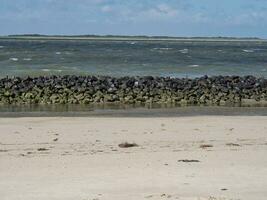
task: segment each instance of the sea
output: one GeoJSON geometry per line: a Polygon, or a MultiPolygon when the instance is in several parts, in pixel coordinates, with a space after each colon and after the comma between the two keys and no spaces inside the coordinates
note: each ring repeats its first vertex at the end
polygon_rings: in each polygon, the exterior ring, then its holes
{"type": "Polygon", "coordinates": [[[79,75],[100,75],[117,76],[144,76],[148,75],[153,76],[186,77],[192,78],[207,75],[253,75],[259,77],[267,77],[267,41],[263,40],[255,41],[245,40],[239,41],[231,40],[227,41],[223,40],[212,41],[204,40],[162,40],[148,41],[144,40],[140,41],[136,40],[106,40],[92,39],[88,40],[68,39],[64,40],[36,39],[0,39],[0,77],[11,76],[19,76],[60,75],[72,74],[79,75]]]}

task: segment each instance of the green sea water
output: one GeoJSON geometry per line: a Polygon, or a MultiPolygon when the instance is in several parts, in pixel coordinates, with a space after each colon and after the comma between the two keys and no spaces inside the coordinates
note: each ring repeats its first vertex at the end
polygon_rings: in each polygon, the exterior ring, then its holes
{"type": "Polygon", "coordinates": [[[204,75],[251,75],[267,77],[267,45],[266,41],[192,41],[188,40],[184,41],[163,41],[105,40],[37,40],[0,39],[0,77],[11,76],[63,75],[67,74],[123,76],[141,76],[145,75],[160,76],[183,77],[196,77],[204,75]]]}

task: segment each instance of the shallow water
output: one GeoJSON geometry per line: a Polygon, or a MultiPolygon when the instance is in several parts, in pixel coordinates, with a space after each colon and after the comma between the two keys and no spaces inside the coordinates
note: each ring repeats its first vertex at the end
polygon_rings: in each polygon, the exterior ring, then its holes
{"type": "Polygon", "coordinates": [[[9,105],[3,106],[3,104],[0,108],[0,117],[49,117],[53,116],[68,117],[174,117],[197,116],[214,116],[212,115],[221,116],[267,116],[267,105],[257,106],[213,106],[183,106],[183,107],[167,105],[143,106],[117,105],[50,105],[27,105],[17,106],[9,105]]]}
{"type": "Polygon", "coordinates": [[[206,75],[251,75],[267,77],[267,43],[263,41],[223,41],[218,42],[190,41],[112,41],[86,40],[30,40],[0,39],[0,76],[3,77],[7,75],[12,76],[41,75],[88,74],[118,76],[154,75],[152,76],[193,77],[206,75]]]}

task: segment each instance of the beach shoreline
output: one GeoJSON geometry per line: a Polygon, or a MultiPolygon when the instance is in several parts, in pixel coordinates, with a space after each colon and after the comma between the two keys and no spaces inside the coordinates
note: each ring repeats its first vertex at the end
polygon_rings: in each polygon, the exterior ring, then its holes
{"type": "Polygon", "coordinates": [[[47,117],[64,117],[68,118],[75,117],[84,117],[95,118],[93,117],[104,118],[106,117],[115,118],[125,117],[130,118],[158,118],[165,117],[163,118],[182,117],[207,116],[253,116],[267,116],[267,105],[243,106],[182,106],[162,105],[157,107],[152,105],[147,107],[141,106],[140,107],[132,105],[108,105],[102,104],[104,105],[14,105],[0,105],[0,118],[21,118],[34,117],[38,118],[47,117]]]}
{"type": "Polygon", "coordinates": [[[0,195],[3,200],[44,200],[48,199],[55,200],[90,200],[94,199],[105,200],[143,199],[226,200],[234,199],[251,200],[264,200],[267,194],[266,189],[267,160],[265,155],[267,150],[267,116],[189,116],[187,117],[159,117],[155,118],[143,117],[117,117],[81,117],[45,117],[33,118],[29,117],[17,118],[0,118],[0,195]],[[130,148],[122,148],[125,141],[137,145],[130,148]]]}

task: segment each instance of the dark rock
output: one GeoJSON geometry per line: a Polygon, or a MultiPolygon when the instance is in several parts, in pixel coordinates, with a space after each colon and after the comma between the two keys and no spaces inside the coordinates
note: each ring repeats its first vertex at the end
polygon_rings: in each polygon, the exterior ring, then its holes
{"type": "Polygon", "coordinates": [[[215,76],[211,77],[205,76],[193,79],[184,78],[154,77],[150,76],[140,77],[122,77],[118,78],[101,76],[76,76],[72,76],[30,77],[23,78],[17,77],[11,78],[7,77],[0,80],[0,103],[5,104],[31,104],[35,103],[50,104],[79,104],[102,103],[110,102],[130,104],[139,103],[172,103],[185,105],[196,104],[214,105],[237,104],[252,101],[262,102],[267,100],[267,80],[263,78],[258,78],[251,76],[240,77],[238,76],[215,76]]]}

